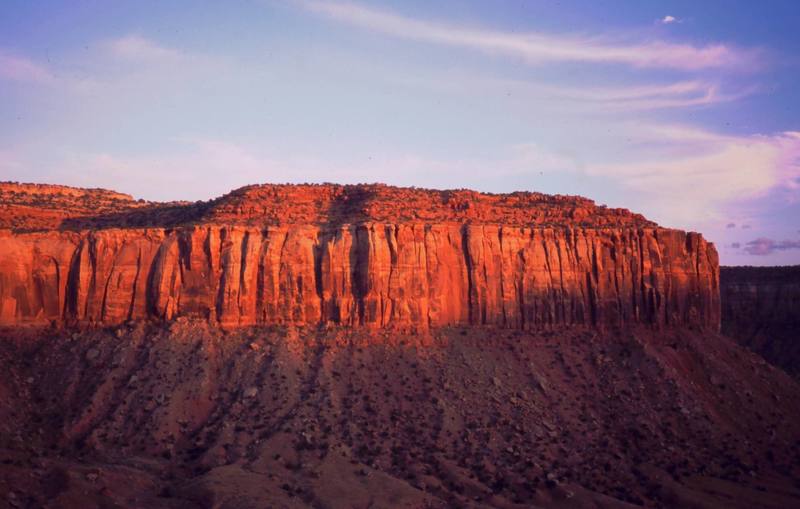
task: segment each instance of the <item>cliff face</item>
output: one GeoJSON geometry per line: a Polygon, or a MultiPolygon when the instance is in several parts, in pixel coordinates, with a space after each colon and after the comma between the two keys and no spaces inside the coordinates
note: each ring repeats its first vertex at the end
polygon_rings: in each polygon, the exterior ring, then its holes
{"type": "Polygon", "coordinates": [[[800,265],[791,267],[722,267],[720,274],[722,305],[722,331],[745,346],[755,351],[774,364],[779,366],[796,377],[800,376],[800,265]]]}
{"type": "MultiPolygon", "coordinates": [[[[169,319],[182,315],[201,316],[224,326],[279,323],[420,327],[463,324],[487,324],[522,329],[564,324],[612,326],[630,324],[719,326],[718,260],[714,247],[697,234],[655,227],[638,215],[597,206],[585,199],[527,194],[508,205],[509,195],[460,195],[450,204],[452,196],[417,190],[412,192],[433,202],[426,222],[417,218],[388,223],[380,211],[402,207],[402,202],[388,202],[379,187],[359,186],[316,186],[318,191],[304,202],[317,209],[293,218],[308,221],[289,224],[257,224],[259,217],[271,217],[262,201],[237,198],[212,206],[187,205],[209,217],[172,228],[51,229],[33,232],[5,230],[0,238],[0,325],[67,323],[114,324],[141,318],[169,319]],[[509,224],[492,224],[490,214],[501,215],[509,224]]],[[[282,204],[291,211],[293,202],[282,204]]]]}

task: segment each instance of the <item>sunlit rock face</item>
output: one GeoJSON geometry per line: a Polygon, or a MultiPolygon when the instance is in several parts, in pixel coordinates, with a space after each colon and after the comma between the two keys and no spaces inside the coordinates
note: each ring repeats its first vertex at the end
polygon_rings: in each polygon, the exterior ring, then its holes
{"type": "Polygon", "coordinates": [[[6,183],[1,194],[4,231],[0,234],[0,324],[115,324],[139,318],[171,319],[178,316],[199,316],[226,327],[259,324],[325,324],[424,328],[448,325],[493,325],[524,330],[557,325],[615,326],[629,324],[720,326],[718,257],[713,246],[697,234],[662,228],[634,213],[599,206],[584,198],[524,193],[489,195],[466,191],[435,191],[379,186],[256,186],[240,189],[211,202],[161,204],[126,201],[124,195],[98,191],[94,209],[92,192],[83,192],[77,207],[74,193],[55,192],[47,186],[28,186],[14,193],[6,183]]]}

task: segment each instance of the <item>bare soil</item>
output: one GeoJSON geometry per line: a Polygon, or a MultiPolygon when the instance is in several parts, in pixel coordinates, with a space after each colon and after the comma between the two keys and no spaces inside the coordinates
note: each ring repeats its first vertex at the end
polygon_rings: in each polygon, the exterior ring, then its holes
{"type": "Polygon", "coordinates": [[[226,332],[199,321],[179,319],[169,324],[131,323],[120,328],[75,331],[10,328],[0,334],[0,506],[64,508],[459,507],[684,507],[783,508],[800,506],[800,388],[794,379],[720,334],[684,329],[655,330],[647,328],[600,332],[576,327],[534,332],[475,327],[438,329],[422,334],[342,328],[247,328],[226,332]]]}

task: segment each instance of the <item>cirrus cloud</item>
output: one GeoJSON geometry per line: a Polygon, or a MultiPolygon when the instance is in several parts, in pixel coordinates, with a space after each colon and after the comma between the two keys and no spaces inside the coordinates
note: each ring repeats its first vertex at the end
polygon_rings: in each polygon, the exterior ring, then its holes
{"type": "Polygon", "coordinates": [[[349,2],[332,2],[312,0],[296,0],[309,11],[346,24],[397,37],[518,57],[532,64],[552,62],[612,63],[648,68],[664,68],[690,70],[710,68],[750,68],[756,64],[755,51],[736,49],[724,44],[710,44],[701,46],[653,40],[625,40],[621,41],[604,36],[549,34],[536,32],[520,33],[463,27],[421,20],[349,2]]]}
{"type": "Polygon", "coordinates": [[[534,85],[530,86],[541,95],[572,102],[586,108],[601,108],[607,111],[633,111],[704,106],[737,100],[747,96],[755,91],[756,87],[751,86],[735,92],[722,92],[718,83],[697,80],[650,85],[609,87],[582,87],[534,85]]]}

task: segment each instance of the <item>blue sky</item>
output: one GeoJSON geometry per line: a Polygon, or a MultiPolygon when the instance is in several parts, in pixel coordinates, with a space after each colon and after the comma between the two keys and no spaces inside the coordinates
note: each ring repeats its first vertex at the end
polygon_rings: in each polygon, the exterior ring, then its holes
{"type": "Polygon", "coordinates": [[[207,199],[243,185],[264,182],[370,182],[502,192],[525,190],[585,195],[607,205],[631,208],[666,226],[700,231],[717,244],[724,264],[800,264],[800,46],[796,28],[800,4],[794,1],[466,1],[322,2],[314,0],[209,2],[103,1],[35,2],[10,0],[0,4],[0,179],[110,188],[150,200],[207,199]]]}

